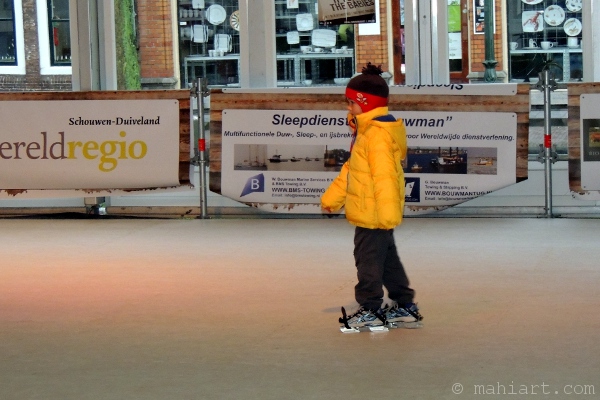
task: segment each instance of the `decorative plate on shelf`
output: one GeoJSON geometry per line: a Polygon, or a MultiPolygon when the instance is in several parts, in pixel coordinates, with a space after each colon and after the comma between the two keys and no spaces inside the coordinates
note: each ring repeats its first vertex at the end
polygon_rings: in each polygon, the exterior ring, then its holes
{"type": "Polygon", "coordinates": [[[523,32],[539,32],[544,30],[544,20],[542,16],[544,11],[524,11],[522,14],[522,22],[523,32]]]}
{"type": "Polygon", "coordinates": [[[239,10],[235,10],[231,15],[229,21],[231,26],[234,30],[239,31],[239,10]]]}
{"type": "Polygon", "coordinates": [[[290,31],[286,33],[287,43],[290,44],[298,44],[300,41],[299,36],[299,32],[297,31],[290,31]]]}
{"type": "Polygon", "coordinates": [[[563,28],[565,32],[568,36],[576,36],[580,33],[582,29],[582,25],[580,21],[576,18],[569,18],[565,23],[563,28]]]}
{"type": "Polygon", "coordinates": [[[232,49],[232,36],[227,34],[215,34],[214,37],[214,49],[217,50],[222,50],[226,52],[230,52],[232,49]]]}
{"type": "Polygon", "coordinates": [[[314,25],[313,19],[313,15],[308,13],[303,13],[305,14],[297,14],[296,17],[297,30],[300,31],[308,31],[313,29],[314,25]]]}
{"type": "Polygon", "coordinates": [[[582,0],[566,0],[566,6],[568,10],[572,12],[576,12],[581,11],[582,7],[582,0]]]}
{"type": "Polygon", "coordinates": [[[180,35],[183,40],[191,40],[193,39],[192,28],[191,26],[183,26],[185,27],[180,27],[180,35]]]}
{"type": "Polygon", "coordinates": [[[563,23],[565,19],[565,12],[563,8],[557,5],[551,5],[545,9],[544,14],[544,20],[548,25],[553,26],[557,26],[563,23]]]}
{"type": "Polygon", "coordinates": [[[533,5],[541,3],[544,0],[521,0],[526,4],[533,5]]]}
{"type": "Polygon", "coordinates": [[[317,29],[312,31],[311,39],[311,43],[313,46],[326,47],[332,47],[336,45],[336,31],[325,29],[317,29]]]}
{"type": "Polygon", "coordinates": [[[192,40],[196,43],[204,43],[208,41],[208,26],[206,25],[193,25],[193,27],[192,40]]]}
{"type": "Polygon", "coordinates": [[[218,25],[224,22],[226,18],[227,14],[225,10],[222,6],[217,4],[213,4],[207,8],[206,13],[206,17],[209,22],[214,25],[218,25]]]}

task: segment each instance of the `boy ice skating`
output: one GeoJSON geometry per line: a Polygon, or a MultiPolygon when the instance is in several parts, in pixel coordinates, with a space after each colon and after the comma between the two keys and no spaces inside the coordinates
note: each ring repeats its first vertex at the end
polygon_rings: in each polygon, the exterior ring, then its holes
{"type": "Polygon", "coordinates": [[[402,120],[396,120],[388,111],[389,86],[381,76],[381,69],[369,63],[360,74],[350,80],[346,89],[350,126],[354,129],[349,160],[344,164],[339,174],[321,198],[322,209],[327,212],[334,212],[344,207],[347,220],[355,226],[354,245],[354,254],[358,283],[355,287],[355,298],[361,307],[348,317],[342,309],[343,317],[339,319],[348,328],[391,324],[414,323],[423,319],[414,301],[415,291],[409,287],[409,281],[397,252],[392,230],[402,222],[405,191],[404,175],[401,163],[406,156],[407,149],[405,128],[402,120]],[[388,291],[388,296],[394,303],[382,308],[384,285],[388,291]]]}

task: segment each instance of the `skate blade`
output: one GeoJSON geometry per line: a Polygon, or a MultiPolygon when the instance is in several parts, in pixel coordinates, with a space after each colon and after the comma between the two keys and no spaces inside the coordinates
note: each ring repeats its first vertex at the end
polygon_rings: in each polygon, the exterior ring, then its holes
{"type": "Polygon", "coordinates": [[[343,327],[345,326],[340,327],[340,331],[343,333],[349,333],[370,332],[385,332],[389,331],[388,327],[381,325],[383,326],[371,326],[353,327],[349,328],[343,327]]]}
{"type": "Polygon", "coordinates": [[[396,322],[388,322],[387,327],[391,329],[418,329],[423,328],[423,324],[421,321],[407,322],[398,321],[396,322]]]}

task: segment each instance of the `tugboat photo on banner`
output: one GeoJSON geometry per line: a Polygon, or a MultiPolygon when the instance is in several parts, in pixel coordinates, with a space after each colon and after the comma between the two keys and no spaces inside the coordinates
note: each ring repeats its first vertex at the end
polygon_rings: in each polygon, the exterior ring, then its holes
{"type": "Polygon", "coordinates": [[[285,162],[289,160],[285,160],[281,159],[281,155],[279,154],[274,154],[269,159],[268,158],[269,162],[276,163],[285,162]]]}
{"type": "Polygon", "coordinates": [[[341,169],[343,165],[350,157],[350,152],[344,149],[336,149],[328,150],[327,145],[324,156],[324,165],[327,167],[338,167],[337,170],[341,169]]]}
{"type": "Polygon", "coordinates": [[[417,147],[415,148],[409,148],[407,152],[407,161],[403,166],[405,173],[439,173],[462,174],[467,174],[467,149],[453,148],[443,149],[440,147],[417,147]]]}
{"type": "Polygon", "coordinates": [[[447,150],[439,149],[437,158],[431,160],[431,164],[437,168],[438,172],[444,173],[463,174],[467,174],[467,153],[466,149],[459,149],[458,147],[454,149],[450,148],[447,150]]]}

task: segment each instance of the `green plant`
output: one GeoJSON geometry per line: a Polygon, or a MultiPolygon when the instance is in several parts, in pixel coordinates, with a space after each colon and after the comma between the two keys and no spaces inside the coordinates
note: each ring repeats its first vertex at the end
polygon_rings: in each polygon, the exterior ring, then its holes
{"type": "Polygon", "coordinates": [[[141,76],[139,60],[136,42],[135,21],[133,8],[134,4],[133,0],[115,0],[114,4],[115,10],[115,26],[117,66],[117,86],[119,90],[141,90],[141,76]]]}

